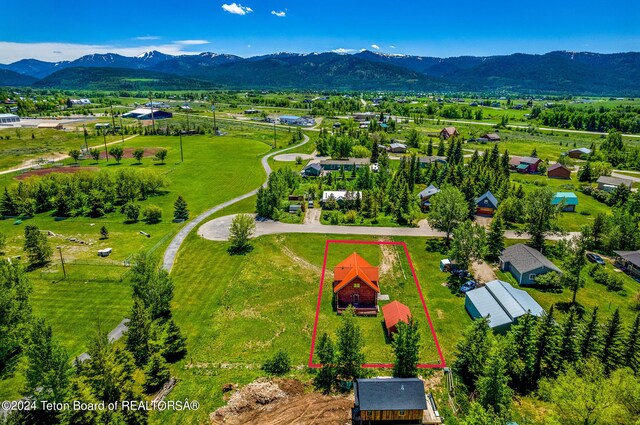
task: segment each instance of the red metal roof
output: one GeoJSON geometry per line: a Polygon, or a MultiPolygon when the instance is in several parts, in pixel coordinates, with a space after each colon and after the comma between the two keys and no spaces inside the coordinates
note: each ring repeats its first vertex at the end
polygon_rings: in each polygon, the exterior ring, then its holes
{"type": "Polygon", "coordinates": [[[389,329],[397,325],[401,321],[408,323],[409,319],[411,315],[410,309],[405,305],[397,301],[392,301],[392,302],[382,307],[383,314],[386,328],[389,329]]]}
{"type": "Polygon", "coordinates": [[[377,292],[381,292],[378,286],[378,267],[372,267],[369,263],[356,253],[354,252],[334,268],[334,281],[341,282],[334,287],[334,293],[337,292],[352,281],[357,278],[361,280],[377,292]]]}

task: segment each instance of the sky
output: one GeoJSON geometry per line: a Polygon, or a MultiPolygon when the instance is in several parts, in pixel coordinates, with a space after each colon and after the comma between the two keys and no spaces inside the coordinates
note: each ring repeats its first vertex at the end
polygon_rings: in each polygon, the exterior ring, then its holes
{"type": "Polygon", "coordinates": [[[467,55],[482,56],[517,53],[544,53],[555,50],[586,51],[601,53],[640,51],[640,2],[636,0],[582,0],[578,2],[558,0],[519,1],[439,0],[358,1],[354,0],[249,0],[233,1],[199,0],[177,1],[162,0],[97,2],[86,0],[21,0],[1,2],[0,10],[3,17],[0,29],[0,63],[10,63],[27,57],[50,61],[72,60],[86,54],[111,52],[131,56],[154,50],[170,54],[191,54],[203,52],[229,53],[245,57],[285,51],[303,53],[328,51],[353,52],[365,49],[388,53],[443,57],[467,55]]]}

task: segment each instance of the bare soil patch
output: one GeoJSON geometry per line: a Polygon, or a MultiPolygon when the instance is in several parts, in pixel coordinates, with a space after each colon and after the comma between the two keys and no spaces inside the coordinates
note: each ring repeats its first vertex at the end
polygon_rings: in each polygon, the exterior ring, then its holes
{"type": "Polygon", "coordinates": [[[327,396],[317,393],[305,393],[304,383],[291,379],[268,380],[263,377],[232,394],[227,405],[218,409],[210,415],[211,423],[218,425],[222,424],[235,425],[251,423],[257,423],[269,425],[309,424],[311,425],[346,424],[350,423],[350,409],[353,403],[352,396],[327,396]]]}
{"type": "MultiPolygon", "coordinates": [[[[382,255],[382,260],[379,267],[380,275],[385,276],[391,274],[397,262],[397,258],[394,245],[380,244],[382,255]]],[[[379,241],[389,241],[389,238],[380,238],[379,241]]]]}
{"type": "Polygon", "coordinates": [[[53,173],[60,173],[71,174],[83,171],[94,171],[98,169],[97,167],[87,167],[68,166],[60,167],[45,168],[34,170],[29,171],[14,177],[19,180],[24,180],[32,176],[42,176],[47,175],[53,173]]]}
{"type": "Polygon", "coordinates": [[[494,271],[491,266],[487,263],[483,261],[484,262],[478,263],[473,263],[471,268],[473,275],[478,283],[485,283],[498,279],[494,271]]]}

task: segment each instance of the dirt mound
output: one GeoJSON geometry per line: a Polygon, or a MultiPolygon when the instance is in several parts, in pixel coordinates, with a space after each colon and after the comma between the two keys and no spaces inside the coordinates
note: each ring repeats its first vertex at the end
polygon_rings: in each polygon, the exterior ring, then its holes
{"type": "Polygon", "coordinates": [[[97,167],[87,167],[68,166],[60,167],[45,168],[34,170],[29,171],[14,177],[19,180],[24,180],[32,176],[42,176],[53,173],[63,173],[70,174],[79,172],[84,171],[93,171],[97,170],[97,167]]]}
{"type": "Polygon", "coordinates": [[[307,424],[312,425],[345,424],[350,423],[350,409],[353,403],[352,397],[346,396],[335,397],[322,395],[317,393],[304,394],[304,384],[299,381],[290,379],[270,380],[261,378],[237,391],[231,396],[227,405],[220,408],[210,415],[211,424],[236,425],[250,423],[257,423],[271,425],[307,424]]]}

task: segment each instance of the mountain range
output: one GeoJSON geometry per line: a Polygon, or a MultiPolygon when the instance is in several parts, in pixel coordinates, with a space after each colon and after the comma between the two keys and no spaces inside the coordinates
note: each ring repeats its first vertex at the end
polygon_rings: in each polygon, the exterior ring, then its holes
{"type": "Polygon", "coordinates": [[[6,65],[0,64],[0,86],[29,86],[40,88],[115,90],[120,89],[290,89],[315,90],[449,91],[539,93],[621,96],[640,96],[640,52],[605,54],[579,52],[556,51],[540,55],[518,53],[510,55],[481,57],[469,56],[442,58],[382,53],[364,50],[353,54],[343,54],[331,52],[302,54],[294,53],[278,53],[247,58],[226,54],[208,53],[174,56],[155,51],[134,57],[128,57],[113,53],[87,55],[73,61],[47,62],[31,59],[25,59],[6,65]]]}

